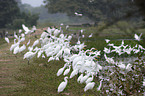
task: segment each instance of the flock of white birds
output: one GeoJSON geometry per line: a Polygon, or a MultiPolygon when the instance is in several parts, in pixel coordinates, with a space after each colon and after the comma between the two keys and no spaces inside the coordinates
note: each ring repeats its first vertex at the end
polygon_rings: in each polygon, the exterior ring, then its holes
{"type": "MultiPolygon", "coordinates": [[[[107,63],[115,64],[116,65],[122,69],[129,70],[131,70],[131,65],[130,63],[126,64],[122,61],[121,62],[115,61],[113,57],[109,57],[109,55],[107,54],[114,53],[119,55],[126,54],[131,54],[132,51],[135,54],[140,52],[144,52],[145,49],[140,45],[137,45],[133,47],[124,44],[123,40],[120,46],[116,46],[112,43],[110,43],[110,40],[106,39],[105,40],[107,44],[107,48],[105,46],[103,52],[98,50],[94,48],[88,49],[83,49],[86,45],[80,41],[77,42],[76,45],[72,46],[70,44],[72,37],[73,36],[63,34],[59,29],[47,27],[49,28],[41,34],[40,38],[34,41],[32,45],[30,45],[30,37],[28,42],[27,43],[20,46],[21,43],[25,41],[27,35],[34,33],[36,29],[35,25],[31,30],[23,24],[22,26],[24,31],[20,30],[19,31],[19,36],[14,33],[14,43],[11,45],[10,50],[11,51],[15,54],[22,52],[27,49],[29,51],[24,54],[24,59],[27,59],[29,64],[29,60],[33,58],[35,56],[44,58],[48,58],[48,62],[52,61],[53,60],[58,60],[63,59],[65,63],[63,67],[59,69],[57,73],[56,74],[57,76],[64,75],[64,81],[59,84],[58,89],[58,93],[63,91],[67,85],[69,79],[73,78],[74,76],[79,74],[77,81],[79,83],[84,83],[87,85],[84,87],[84,91],[86,91],[90,89],[93,89],[96,83],[92,80],[96,77],[100,70],[102,70],[104,66],[101,66],[98,61],[98,59],[102,52],[107,65],[107,63]],[[70,73],[70,76],[67,75],[70,73]]],[[[97,88],[98,91],[101,90],[103,80],[102,76],[99,76],[100,83],[97,88]]],[[[136,33],[135,36],[135,40],[141,41],[140,40],[142,33],[139,37],[136,33]]],[[[10,42],[8,38],[4,37],[8,44],[10,42]]]]}

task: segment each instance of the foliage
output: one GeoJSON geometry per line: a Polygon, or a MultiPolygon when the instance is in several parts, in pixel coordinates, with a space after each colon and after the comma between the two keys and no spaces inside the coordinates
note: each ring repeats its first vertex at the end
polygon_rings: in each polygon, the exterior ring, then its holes
{"type": "MultiPolygon", "coordinates": [[[[1,0],[0,3],[0,23],[1,21],[0,26],[0,28],[6,28],[4,27],[15,29],[19,29],[22,27],[19,25],[23,24],[27,24],[29,26],[37,25],[37,21],[39,18],[38,14],[34,14],[23,12],[21,12],[16,1],[15,3],[15,0],[1,0]]],[[[23,4],[19,4],[19,6],[21,5],[23,4]]]]}
{"type": "Polygon", "coordinates": [[[4,28],[6,25],[7,24],[11,24],[12,23],[15,18],[16,20],[16,16],[17,17],[19,13],[19,9],[16,2],[14,1],[16,0],[0,0],[0,20],[1,24],[0,22],[0,28],[4,28]]]}
{"type": "Polygon", "coordinates": [[[137,16],[138,12],[138,7],[135,6],[137,0],[135,0],[136,2],[133,2],[129,0],[86,0],[88,1],[80,0],[45,0],[46,6],[49,10],[50,12],[54,13],[58,12],[67,13],[67,14],[72,16],[76,15],[73,13],[77,12],[83,14],[83,16],[89,17],[91,19],[97,22],[97,21],[104,20],[104,19],[110,22],[114,21],[114,20],[116,21],[124,19],[128,19],[128,18],[137,16]]]}

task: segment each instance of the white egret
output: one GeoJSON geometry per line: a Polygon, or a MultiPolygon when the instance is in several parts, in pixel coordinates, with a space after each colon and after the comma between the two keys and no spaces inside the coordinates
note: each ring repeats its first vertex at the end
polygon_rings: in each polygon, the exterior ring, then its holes
{"type": "Polygon", "coordinates": [[[30,34],[31,32],[32,31],[27,28],[29,27],[26,27],[23,23],[22,26],[23,30],[24,28],[25,34],[30,34]]]}
{"type": "Polygon", "coordinates": [[[70,76],[70,78],[71,78],[78,74],[78,70],[76,69],[74,70],[73,70],[70,76]]]}
{"type": "Polygon", "coordinates": [[[60,32],[60,30],[56,29],[55,28],[54,35],[55,36],[57,36],[60,32]]]}
{"type": "Polygon", "coordinates": [[[49,62],[53,60],[55,60],[55,58],[54,57],[50,57],[48,61],[49,62]]]}
{"type": "Polygon", "coordinates": [[[22,29],[19,29],[19,34],[22,33],[22,29]]]}
{"type": "Polygon", "coordinates": [[[27,43],[27,47],[30,43],[30,38],[28,42],[27,43]]]}
{"type": "Polygon", "coordinates": [[[37,39],[33,44],[32,46],[34,47],[35,46],[38,44],[39,44],[39,40],[37,39]]]}
{"type": "Polygon", "coordinates": [[[67,75],[70,71],[71,67],[70,65],[69,68],[64,71],[63,75],[67,75]]]}
{"type": "Polygon", "coordinates": [[[5,40],[8,44],[10,42],[9,39],[10,38],[5,37],[5,40]]]}
{"type": "Polygon", "coordinates": [[[24,45],[19,48],[19,52],[21,52],[25,50],[26,48],[27,47],[23,44],[24,45]]]}
{"type": "Polygon", "coordinates": [[[91,78],[90,76],[85,82],[87,84],[92,81],[93,81],[93,76],[94,78],[93,74],[91,78]]]}
{"type": "Polygon", "coordinates": [[[10,51],[14,50],[14,48],[18,46],[20,43],[21,42],[17,42],[17,43],[12,44],[10,48],[10,51]]]}
{"type": "Polygon", "coordinates": [[[69,27],[69,25],[66,25],[66,31],[69,27]]]}
{"type": "Polygon", "coordinates": [[[75,15],[78,16],[82,16],[82,14],[75,12],[75,15]]]}
{"type": "Polygon", "coordinates": [[[15,47],[13,53],[13,54],[17,54],[19,51],[19,45],[15,47]]]}
{"type": "Polygon", "coordinates": [[[85,92],[90,89],[93,89],[94,85],[95,87],[95,82],[90,82],[85,86],[84,90],[85,92]]]}
{"type": "Polygon", "coordinates": [[[141,40],[142,32],[139,37],[136,33],[134,36],[135,40],[140,41],[141,40]]]}
{"type": "Polygon", "coordinates": [[[92,32],[88,37],[91,38],[93,34],[92,32]]]}
{"type": "Polygon", "coordinates": [[[29,60],[35,56],[37,52],[37,50],[34,52],[32,52],[30,51],[24,54],[24,58],[22,59],[27,59],[28,60],[28,64],[29,64],[29,60]]]}
{"type": "Polygon", "coordinates": [[[66,65],[65,63],[64,67],[60,68],[57,73],[57,76],[60,76],[63,72],[66,66],[66,65]]]}
{"type": "Polygon", "coordinates": [[[70,49],[69,48],[65,48],[64,51],[64,55],[70,55],[70,49]]]}
{"type": "Polygon", "coordinates": [[[109,39],[105,39],[106,43],[109,43],[110,40],[109,39]]]}
{"type": "Polygon", "coordinates": [[[81,84],[87,80],[87,79],[90,75],[89,72],[88,74],[81,78],[80,82],[81,84]]]}
{"type": "Polygon", "coordinates": [[[103,79],[102,81],[101,79],[99,87],[97,88],[98,92],[101,88],[103,79]]]}
{"type": "Polygon", "coordinates": [[[64,80],[66,81],[61,82],[61,83],[58,88],[58,93],[63,91],[65,88],[67,84],[67,81],[68,77],[65,77],[64,80]]]}
{"type": "Polygon", "coordinates": [[[14,32],[14,36],[17,40],[18,39],[18,35],[17,37],[16,32],[14,32]]]}
{"type": "Polygon", "coordinates": [[[83,76],[83,74],[82,74],[78,77],[77,82],[79,83],[81,79],[83,76]]]}

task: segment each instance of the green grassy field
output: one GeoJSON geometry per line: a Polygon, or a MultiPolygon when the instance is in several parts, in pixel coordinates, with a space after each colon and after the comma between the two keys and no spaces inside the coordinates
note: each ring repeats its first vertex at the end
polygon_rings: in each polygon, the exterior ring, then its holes
{"type": "MultiPolygon", "coordinates": [[[[0,42],[0,68],[2,71],[0,72],[1,77],[0,78],[2,82],[0,82],[0,96],[49,96],[99,96],[99,92],[96,89],[98,85],[96,84],[93,90],[90,90],[86,92],[82,91],[85,86],[85,84],[81,84],[77,83],[77,76],[71,79],[68,79],[68,85],[62,93],[58,94],[57,91],[58,86],[63,80],[64,82],[63,77],[65,76],[61,76],[57,77],[56,74],[59,68],[63,67],[64,63],[61,59],[61,61],[52,61],[48,63],[47,60],[49,59],[45,58],[46,59],[39,58],[39,59],[35,57],[34,59],[30,60],[30,65],[27,64],[27,60],[23,60],[23,54],[19,53],[18,55],[14,55],[9,51],[10,45],[11,45],[13,41],[11,39],[11,44],[7,44],[4,40],[5,39],[1,39],[0,42]]],[[[107,33],[111,35],[106,35],[107,30],[106,30],[102,32],[97,32],[97,29],[94,27],[86,27],[88,28],[83,28],[85,31],[84,30],[85,38],[81,40],[84,41],[88,48],[96,47],[98,50],[102,50],[106,45],[104,39],[109,38],[107,39],[112,39],[112,43],[120,44],[122,42],[120,41],[113,40],[116,39],[128,38],[128,36],[120,35],[114,35],[114,33],[109,33],[109,29],[107,33]],[[90,33],[94,33],[93,37],[89,38],[87,37],[90,33]]],[[[131,41],[127,40],[126,43],[131,45],[135,44],[136,41],[131,41]]],[[[77,30],[82,29],[80,28],[73,28],[71,29],[77,30]]],[[[30,38],[34,40],[37,38],[30,38]]],[[[97,78],[94,80],[97,81],[97,78]]]]}

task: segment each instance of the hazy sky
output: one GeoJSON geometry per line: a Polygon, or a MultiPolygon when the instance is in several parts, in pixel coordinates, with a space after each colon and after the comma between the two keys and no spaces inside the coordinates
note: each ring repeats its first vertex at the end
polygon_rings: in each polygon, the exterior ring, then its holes
{"type": "Polygon", "coordinates": [[[43,5],[43,0],[21,0],[23,4],[25,3],[29,4],[34,7],[37,7],[41,5],[42,3],[43,5]]]}

